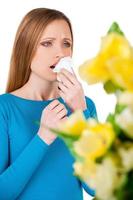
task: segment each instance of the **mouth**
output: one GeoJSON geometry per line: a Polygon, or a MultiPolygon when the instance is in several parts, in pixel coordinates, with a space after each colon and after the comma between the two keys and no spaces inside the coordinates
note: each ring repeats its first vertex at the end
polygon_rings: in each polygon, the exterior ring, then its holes
{"type": "Polygon", "coordinates": [[[55,65],[50,66],[51,69],[54,69],[55,67],[55,65]]]}
{"type": "Polygon", "coordinates": [[[54,67],[55,68],[59,61],[54,63],[50,66],[50,70],[51,68],[53,72],[54,67]]]}

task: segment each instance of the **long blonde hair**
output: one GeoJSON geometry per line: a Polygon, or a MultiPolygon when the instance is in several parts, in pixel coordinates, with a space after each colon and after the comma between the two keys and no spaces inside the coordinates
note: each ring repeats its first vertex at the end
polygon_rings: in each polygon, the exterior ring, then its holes
{"type": "Polygon", "coordinates": [[[30,68],[31,62],[36,51],[38,43],[40,39],[43,32],[48,24],[55,20],[64,20],[68,23],[73,41],[73,35],[71,23],[67,16],[63,13],[57,10],[45,8],[36,8],[27,13],[20,24],[17,31],[13,47],[12,56],[11,55],[10,65],[7,84],[6,88],[6,92],[11,92],[23,86],[28,80],[31,72],[30,68]]]}

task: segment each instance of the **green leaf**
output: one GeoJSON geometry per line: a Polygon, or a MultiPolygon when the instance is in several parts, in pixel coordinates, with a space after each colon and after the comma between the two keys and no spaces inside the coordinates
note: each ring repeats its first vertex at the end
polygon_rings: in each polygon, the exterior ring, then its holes
{"type": "MultiPolygon", "coordinates": [[[[80,137],[76,135],[77,136],[72,135],[69,133],[60,131],[60,130],[47,127],[48,129],[52,131],[58,135],[59,135],[63,136],[67,138],[71,138],[75,140],[76,140],[80,137]]],[[[40,123],[39,121],[35,121],[35,125],[36,123],[39,127],[40,123]]]]}
{"type": "Polygon", "coordinates": [[[49,128],[49,130],[50,130],[57,134],[58,135],[63,136],[65,138],[70,138],[74,140],[76,140],[80,137],[76,135],[71,135],[71,133],[61,131],[57,129],[49,128]]]}
{"type": "Polygon", "coordinates": [[[120,127],[116,124],[115,119],[115,115],[113,114],[109,114],[106,120],[106,121],[111,123],[116,134],[118,135],[122,132],[121,131],[120,127]]]}
{"type": "Polygon", "coordinates": [[[128,106],[120,104],[116,104],[115,109],[115,114],[119,114],[128,106]]]}
{"type": "Polygon", "coordinates": [[[129,172],[126,176],[126,178],[122,186],[117,190],[116,190],[115,194],[117,199],[120,200],[129,200],[133,199],[133,170],[129,172]]]}
{"type": "Polygon", "coordinates": [[[122,91],[124,91],[122,90],[124,89],[119,86],[115,84],[110,80],[109,80],[105,82],[103,86],[105,91],[109,94],[114,93],[119,90],[122,91]]]}
{"type": "Polygon", "coordinates": [[[117,85],[116,87],[110,79],[109,81],[105,82],[104,86],[103,84],[104,89],[108,94],[115,93],[116,89],[117,91],[117,85]]]}
{"type": "Polygon", "coordinates": [[[117,22],[113,22],[107,33],[108,34],[113,33],[111,32],[115,32],[123,36],[124,36],[124,33],[123,32],[120,28],[117,22]]]}

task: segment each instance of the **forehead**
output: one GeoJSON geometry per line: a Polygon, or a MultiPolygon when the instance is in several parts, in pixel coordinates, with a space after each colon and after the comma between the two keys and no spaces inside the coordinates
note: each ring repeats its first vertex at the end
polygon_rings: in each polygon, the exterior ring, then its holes
{"type": "Polygon", "coordinates": [[[61,36],[66,38],[66,37],[71,39],[71,33],[68,23],[64,20],[54,20],[54,21],[47,25],[43,33],[41,38],[54,37],[56,37],[61,36]]]}

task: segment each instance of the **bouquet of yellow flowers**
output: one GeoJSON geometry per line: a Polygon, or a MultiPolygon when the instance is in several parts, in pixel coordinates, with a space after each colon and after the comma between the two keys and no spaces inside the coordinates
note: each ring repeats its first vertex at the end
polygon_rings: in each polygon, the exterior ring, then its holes
{"type": "Polygon", "coordinates": [[[79,67],[79,76],[89,84],[94,84],[99,82],[103,83],[104,88],[107,93],[113,93],[116,97],[116,102],[115,109],[112,113],[108,115],[106,121],[102,124],[95,119],[90,118],[87,120],[85,119],[81,110],[75,111],[64,123],[60,124],[59,129],[50,129],[62,138],[68,147],[75,159],[74,166],[74,174],[95,190],[96,194],[95,200],[129,200],[133,199],[133,47],[132,47],[117,23],[113,23],[106,36],[102,38],[100,50],[93,59],[88,60],[79,67]]]}

